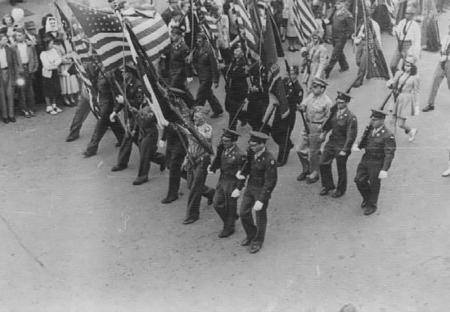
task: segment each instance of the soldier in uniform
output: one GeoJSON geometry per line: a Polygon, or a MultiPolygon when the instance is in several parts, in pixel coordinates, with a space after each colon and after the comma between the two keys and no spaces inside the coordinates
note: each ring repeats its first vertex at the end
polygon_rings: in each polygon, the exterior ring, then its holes
{"type": "Polygon", "coordinates": [[[98,120],[90,141],[84,153],[85,158],[93,156],[97,153],[99,143],[109,127],[111,128],[116,137],[119,142],[122,142],[125,132],[124,128],[117,118],[112,123],[109,118],[114,108],[114,104],[113,85],[109,82],[108,74],[99,74],[99,68],[97,68],[94,75],[96,82],[94,85],[95,92],[98,92],[98,103],[100,107],[100,119],[98,120]]]}
{"type": "Polygon", "coordinates": [[[357,118],[347,107],[351,99],[349,95],[339,91],[336,100],[336,108],[334,113],[324,127],[323,137],[327,132],[331,130],[331,134],[327,143],[325,144],[324,151],[321,157],[320,165],[320,169],[322,188],[320,195],[326,195],[331,190],[335,188],[332,174],[331,165],[334,158],[336,158],[338,177],[338,181],[336,190],[331,196],[335,198],[341,197],[346,192],[347,184],[347,170],[346,163],[351,152],[351,148],[357,136],[357,118]]]}
{"type": "Polygon", "coordinates": [[[183,32],[181,28],[174,25],[171,30],[171,44],[162,56],[165,60],[168,67],[168,82],[170,86],[181,90],[186,93],[187,102],[186,104],[190,107],[194,107],[194,100],[192,95],[186,86],[187,75],[191,73],[190,65],[188,61],[188,57],[190,53],[189,49],[184,40],[183,36],[183,32]]]}
{"type": "Polygon", "coordinates": [[[297,107],[302,102],[303,96],[303,90],[298,80],[299,70],[299,66],[295,65],[289,68],[288,77],[283,78],[283,84],[286,92],[286,96],[289,108],[289,115],[283,119],[278,109],[275,114],[274,125],[271,134],[278,147],[277,166],[282,166],[286,164],[289,156],[290,151],[294,146],[290,138],[295,124],[297,107]]]}
{"type": "Polygon", "coordinates": [[[346,3],[345,0],[338,0],[336,3],[336,9],[331,19],[332,27],[332,37],[333,49],[329,64],[328,65],[325,70],[325,78],[328,78],[331,71],[336,63],[339,62],[340,72],[348,71],[349,67],[346,58],[344,54],[344,48],[347,41],[353,31],[354,23],[353,16],[346,7],[346,3]]]}
{"type": "Polygon", "coordinates": [[[246,63],[241,46],[237,46],[234,51],[234,57],[232,62],[227,69],[225,75],[225,89],[226,93],[225,104],[225,108],[229,114],[228,128],[236,131],[237,121],[238,117],[243,115],[242,108],[247,97],[249,85],[247,81],[246,63]]]}
{"type": "Polygon", "coordinates": [[[355,181],[358,189],[362,196],[363,200],[360,207],[364,209],[364,215],[372,215],[377,209],[377,203],[382,179],[388,178],[388,172],[395,154],[396,144],[394,136],[390,130],[386,128],[385,123],[386,112],[378,110],[372,110],[371,123],[366,129],[358,146],[354,146],[354,150],[358,150],[364,148],[365,152],[358,166],[355,181]]]}
{"type": "Polygon", "coordinates": [[[217,184],[213,202],[214,207],[224,224],[223,229],[219,235],[219,238],[228,237],[234,233],[235,223],[237,212],[237,200],[244,185],[241,180],[236,179],[236,172],[243,166],[246,160],[246,154],[240,150],[236,143],[238,139],[239,135],[236,131],[228,129],[224,129],[220,144],[217,149],[217,153],[210,167],[210,171],[214,172],[218,169],[220,169],[220,176],[217,184]]]}
{"type": "Polygon", "coordinates": [[[322,132],[323,126],[330,116],[330,111],[332,104],[331,99],[325,94],[325,90],[328,84],[323,80],[316,77],[312,83],[312,91],[303,101],[297,109],[305,113],[306,124],[305,128],[302,132],[302,139],[297,149],[297,153],[303,168],[301,174],[297,177],[297,181],[302,181],[306,179],[308,184],[314,183],[319,180],[320,149],[324,139],[321,134],[322,132]]]}
{"type": "Polygon", "coordinates": [[[200,32],[197,36],[197,45],[193,55],[193,62],[198,74],[199,82],[199,88],[197,93],[196,104],[198,106],[204,106],[207,99],[213,112],[210,118],[217,118],[224,112],[219,101],[216,97],[211,89],[212,84],[214,84],[214,88],[217,88],[219,84],[219,74],[217,61],[214,55],[212,48],[208,42],[205,34],[200,32]]]}
{"type": "Polygon", "coordinates": [[[246,165],[242,171],[237,172],[236,177],[241,180],[245,180],[245,176],[248,174],[247,186],[244,193],[240,209],[240,216],[242,224],[246,233],[246,237],[241,243],[242,246],[249,246],[249,253],[257,253],[261,248],[264,241],[267,221],[267,210],[271,194],[277,183],[277,170],[276,161],[271,152],[267,150],[265,143],[269,137],[262,132],[252,131],[250,134],[249,146],[250,150],[248,156],[246,165]],[[252,215],[252,208],[255,212],[256,218],[256,226],[252,215]]]}
{"type": "Polygon", "coordinates": [[[248,98],[248,105],[246,113],[247,115],[247,120],[253,130],[257,131],[261,129],[263,119],[266,109],[269,104],[269,95],[267,79],[267,70],[263,64],[262,66],[259,62],[255,62],[251,67],[249,71],[249,74],[251,77],[252,84],[249,89],[248,98]]]}

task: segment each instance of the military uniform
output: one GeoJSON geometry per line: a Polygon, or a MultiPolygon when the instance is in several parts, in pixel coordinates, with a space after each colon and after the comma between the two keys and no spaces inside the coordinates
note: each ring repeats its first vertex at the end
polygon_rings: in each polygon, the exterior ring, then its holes
{"type": "Polygon", "coordinates": [[[225,110],[229,113],[229,117],[228,128],[234,130],[236,129],[237,121],[238,117],[235,117],[237,113],[243,120],[243,113],[239,111],[244,102],[247,97],[248,93],[248,89],[247,74],[245,68],[246,64],[244,58],[240,58],[238,59],[233,59],[233,62],[229,66],[225,74],[225,83],[226,81],[225,89],[226,93],[225,104],[225,110]]]}
{"type": "Polygon", "coordinates": [[[194,53],[194,62],[196,66],[197,71],[199,80],[199,87],[196,100],[196,105],[201,106],[205,105],[207,99],[215,116],[224,113],[220,103],[214,94],[211,88],[213,83],[218,83],[219,79],[219,73],[217,65],[217,61],[215,57],[211,47],[208,45],[196,49],[194,53]]]}
{"type": "MultiPolygon", "coordinates": [[[[323,140],[320,136],[322,132],[322,127],[330,115],[330,111],[332,104],[331,99],[324,93],[317,97],[311,92],[302,103],[306,108],[305,118],[310,132],[308,134],[304,128],[302,131],[302,139],[297,149],[297,153],[301,162],[303,167],[302,178],[299,177],[298,180],[303,180],[308,173],[319,172],[320,158],[320,151],[323,140]]],[[[318,180],[312,180],[311,182],[316,181],[318,180]]]]}
{"type": "Polygon", "coordinates": [[[249,92],[248,97],[248,106],[246,114],[247,116],[247,120],[253,130],[258,131],[261,127],[263,118],[269,103],[269,93],[267,83],[267,73],[265,67],[259,65],[257,62],[250,70],[250,75],[253,77],[252,80],[255,84],[256,89],[249,92]]]}
{"type": "Polygon", "coordinates": [[[284,119],[277,108],[271,134],[278,147],[278,154],[277,161],[278,165],[284,165],[288,159],[290,151],[294,146],[291,140],[291,134],[295,125],[297,106],[303,101],[303,90],[298,80],[293,81],[287,77],[283,79],[283,83],[286,93],[287,100],[289,108],[289,115],[284,119]]]}
{"type": "Polygon", "coordinates": [[[380,184],[379,174],[381,170],[386,171],[390,168],[395,153],[396,147],[395,137],[389,129],[387,129],[385,125],[383,125],[377,129],[374,129],[370,126],[366,129],[361,142],[359,148],[365,148],[365,152],[358,166],[355,181],[357,187],[363,198],[363,202],[362,207],[371,212],[367,214],[373,213],[377,208],[377,204],[381,182],[380,184]]]}
{"type": "MultiPolygon", "coordinates": [[[[277,182],[277,167],[275,158],[270,151],[265,148],[259,154],[249,153],[247,165],[243,173],[248,175],[247,185],[243,195],[240,210],[240,215],[241,221],[247,236],[242,245],[254,245],[260,248],[264,240],[267,221],[267,210],[271,194],[275,187],[277,182]],[[256,226],[252,215],[252,209],[257,201],[263,204],[261,210],[255,211],[256,217],[256,226]]],[[[256,134],[259,138],[264,138],[264,134],[252,132],[252,135],[256,134]]]]}
{"type": "Polygon", "coordinates": [[[98,101],[100,108],[100,118],[97,122],[93,134],[84,154],[87,157],[95,155],[97,153],[98,147],[100,141],[103,137],[109,127],[111,128],[118,141],[121,143],[125,134],[125,130],[119,120],[112,122],[110,121],[109,116],[113,111],[114,105],[114,101],[112,89],[112,85],[108,81],[105,76],[101,76],[99,75],[97,80],[96,87],[96,91],[98,91],[98,101]]]}
{"type": "Polygon", "coordinates": [[[331,117],[329,129],[324,127],[325,131],[331,130],[332,131],[328,141],[325,145],[323,153],[320,162],[320,170],[322,186],[325,190],[330,190],[335,188],[332,174],[331,165],[334,158],[336,158],[338,176],[337,191],[334,193],[336,198],[342,195],[346,192],[347,184],[347,169],[346,165],[348,157],[351,153],[351,148],[357,136],[357,120],[355,115],[346,107],[343,111],[338,111],[331,117]],[[345,152],[345,155],[339,155],[341,151],[345,152]]]}
{"type": "Polygon", "coordinates": [[[237,197],[232,197],[231,194],[236,189],[241,190],[244,186],[242,182],[236,178],[236,174],[241,168],[245,162],[246,158],[246,154],[234,143],[232,146],[226,149],[221,145],[219,145],[217,154],[211,165],[210,170],[214,172],[218,169],[220,169],[220,176],[217,184],[213,202],[214,203],[214,207],[224,224],[223,230],[221,234],[223,238],[233,233],[234,231],[235,220],[237,215],[237,197]]]}
{"type": "Polygon", "coordinates": [[[344,54],[344,48],[347,41],[349,37],[353,32],[354,22],[352,15],[345,7],[335,11],[331,19],[332,23],[332,39],[333,49],[329,64],[325,70],[326,79],[336,63],[338,62],[342,72],[349,68],[346,58],[344,54]]]}

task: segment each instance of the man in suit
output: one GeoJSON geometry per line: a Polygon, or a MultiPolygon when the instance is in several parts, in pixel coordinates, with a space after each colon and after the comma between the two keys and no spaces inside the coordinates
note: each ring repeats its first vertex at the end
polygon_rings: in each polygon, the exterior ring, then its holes
{"type": "Polygon", "coordinates": [[[16,83],[17,76],[18,63],[15,51],[8,46],[8,38],[6,33],[7,29],[3,27],[0,31],[0,76],[1,80],[0,91],[0,105],[3,123],[16,122],[14,114],[14,104],[13,87],[16,83]]]}

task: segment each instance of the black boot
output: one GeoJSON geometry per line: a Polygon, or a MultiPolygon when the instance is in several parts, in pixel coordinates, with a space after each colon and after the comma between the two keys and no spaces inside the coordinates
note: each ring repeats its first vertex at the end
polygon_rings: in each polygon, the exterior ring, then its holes
{"type": "Polygon", "coordinates": [[[302,173],[297,177],[297,181],[301,181],[305,180],[310,173],[310,167],[309,160],[305,157],[307,156],[299,152],[297,152],[300,162],[302,165],[302,173]]]}

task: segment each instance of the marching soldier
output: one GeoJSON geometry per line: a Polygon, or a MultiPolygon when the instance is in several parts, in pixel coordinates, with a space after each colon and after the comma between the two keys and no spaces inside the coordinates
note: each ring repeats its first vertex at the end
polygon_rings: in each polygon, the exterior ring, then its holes
{"type": "Polygon", "coordinates": [[[338,177],[338,181],[336,191],[332,193],[332,197],[337,198],[342,196],[346,192],[347,184],[347,170],[346,166],[347,160],[351,152],[351,148],[357,136],[357,118],[347,107],[351,99],[349,95],[339,91],[336,100],[337,110],[331,117],[328,123],[324,127],[323,137],[327,132],[331,130],[331,134],[327,143],[325,144],[324,151],[321,157],[320,165],[320,169],[322,188],[320,195],[327,195],[329,191],[335,189],[332,173],[331,166],[333,159],[336,158],[338,177]]]}
{"type": "Polygon", "coordinates": [[[363,200],[360,207],[364,209],[364,215],[372,215],[377,209],[377,203],[381,184],[381,180],[388,177],[388,172],[395,154],[396,146],[395,138],[391,131],[387,129],[384,123],[386,116],[386,112],[379,110],[372,110],[371,121],[370,125],[367,127],[359,144],[353,148],[354,150],[365,149],[365,153],[362,158],[358,166],[355,181],[358,189],[362,196],[363,200]]]}
{"type": "Polygon", "coordinates": [[[323,80],[315,77],[312,84],[312,91],[302,102],[297,109],[305,113],[305,117],[306,121],[305,128],[302,132],[302,140],[297,149],[298,156],[302,165],[302,173],[297,177],[297,181],[302,181],[306,179],[308,184],[314,183],[319,180],[320,150],[324,137],[321,135],[323,126],[330,116],[330,111],[332,104],[331,99],[325,94],[325,90],[328,84],[323,80]]]}
{"type": "Polygon", "coordinates": [[[256,131],[260,130],[263,123],[262,121],[267,107],[269,104],[269,94],[267,78],[267,71],[266,67],[258,62],[256,62],[250,67],[249,74],[251,77],[252,84],[249,89],[248,97],[247,120],[252,129],[256,131]]]}
{"type": "Polygon", "coordinates": [[[237,120],[239,115],[243,115],[242,108],[247,97],[249,85],[247,81],[246,64],[242,48],[239,46],[234,49],[234,57],[225,74],[225,89],[226,93],[225,104],[225,108],[229,114],[228,128],[236,131],[237,120]]]}
{"type": "Polygon", "coordinates": [[[248,175],[248,180],[241,204],[240,211],[240,215],[242,224],[246,233],[246,237],[241,243],[242,246],[249,246],[249,253],[257,253],[262,247],[265,235],[267,220],[267,210],[269,201],[271,194],[277,183],[277,170],[276,161],[271,152],[267,150],[265,143],[269,137],[262,132],[252,131],[250,134],[249,147],[250,149],[247,164],[242,173],[238,170],[236,177],[241,180],[245,180],[245,175],[248,175]],[[252,215],[252,208],[255,212],[256,216],[256,226],[252,215]]]}
{"type": "Polygon", "coordinates": [[[193,62],[197,71],[199,80],[199,88],[197,93],[196,104],[198,106],[204,106],[207,99],[213,112],[210,118],[217,118],[224,112],[219,101],[216,97],[211,89],[212,84],[216,89],[219,84],[219,74],[217,61],[214,55],[212,48],[208,42],[205,34],[200,32],[197,36],[197,46],[193,54],[193,62]]]}
{"type": "Polygon", "coordinates": [[[283,119],[278,109],[276,110],[274,123],[271,134],[278,147],[277,166],[282,166],[286,164],[289,156],[290,151],[294,146],[290,137],[295,124],[297,107],[302,102],[303,96],[303,90],[298,80],[299,70],[299,66],[295,65],[289,68],[288,77],[283,78],[283,84],[285,88],[287,101],[289,108],[289,115],[283,119]]]}
{"type": "Polygon", "coordinates": [[[239,134],[235,131],[228,129],[224,129],[220,144],[217,150],[217,154],[210,167],[210,171],[214,172],[218,169],[220,169],[220,176],[217,184],[213,204],[214,202],[214,207],[224,224],[223,230],[218,236],[221,238],[228,237],[234,233],[235,222],[237,215],[237,200],[244,185],[241,181],[236,178],[236,173],[242,167],[246,160],[246,156],[237,145],[236,142],[238,140],[239,134]]]}
{"type": "Polygon", "coordinates": [[[346,0],[338,0],[336,3],[336,9],[331,19],[332,27],[332,33],[333,49],[330,61],[325,71],[325,78],[328,78],[331,71],[336,63],[339,62],[340,72],[348,71],[349,67],[346,58],[344,54],[344,48],[347,41],[353,31],[353,27],[354,21],[352,15],[346,7],[346,0]]]}

